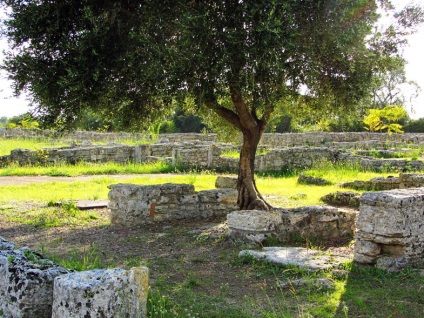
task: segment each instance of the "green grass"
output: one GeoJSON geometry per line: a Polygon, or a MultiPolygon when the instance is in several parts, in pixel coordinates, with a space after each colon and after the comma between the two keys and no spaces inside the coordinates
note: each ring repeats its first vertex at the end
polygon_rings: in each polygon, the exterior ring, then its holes
{"type": "MultiPolygon", "coordinates": [[[[0,175],[53,175],[53,170],[58,175],[66,175],[71,176],[89,174],[101,174],[89,181],[61,182],[57,181],[39,184],[0,186],[0,202],[17,201],[35,201],[40,202],[93,199],[106,199],[109,190],[107,186],[111,184],[122,183],[128,183],[148,185],[167,183],[177,183],[194,184],[196,191],[213,189],[217,175],[207,172],[201,173],[193,172],[182,174],[176,174],[144,176],[121,180],[107,176],[108,173],[118,174],[124,171],[128,173],[147,173],[172,171],[173,167],[159,163],[147,165],[129,165],[107,164],[94,166],[82,164],[74,166],[45,167],[16,167],[2,169],[0,175]]],[[[322,196],[329,193],[342,190],[338,185],[339,183],[356,180],[368,180],[377,176],[387,176],[389,173],[362,172],[355,170],[351,167],[342,166],[332,167],[327,164],[320,167],[304,171],[305,174],[317,177],[323,177],[335,184],[327,186],[310,186],[297,183],[297,174],[287,176],[257,176],[257,185],[262,194],[270,197],[269,201],[276,207],[294,207],[319,204],[322,196]]]]}
{"type": "Polygon", "coordinates": [[[170,183],[180,183],[193,184],[197,191],[205,190],[214,188],[216,176],[209,174],[198,174],[189,173],[178,175],[168,175],[135,177],[129,179],[121,180],[106,176],[99,176],[87,181],[63,182],[49,182],[38,184],[12,185],[8,186],[0,186],[0,202],[23,202],[27,201],[44,202],[54,201],[81,200],[106,199],[109,191],[108,186],[112,184],[123,183],[129,183],[147,185],[170,183]]]}
{"type": "MultiPolygon", "coordinates": [[[[221,157],[231,158],[235,159],[239,159],[240,157],[240,150],[230,149],[226,150],[221,152],[221,157]]],[[[267,149],[259,148],[256,153],[256,155],[263,155],[270,151],[267,149]]]]}
{"type": "Polygon", "coordinates": [[[32,150],[36,150],[44,148],[60,147],[65,146],[69,146],[69,143],[66,142],[59,139],[50,139],[40,138],[30,139],[4,138],[0,138],[0,156],[9,155],[11,151],[18,148],[32,150]]]}
{"type": "Polygon", "coordinates": [[[66,258],[60,258],[55,255],[43,250],[41,252],[43,256],[51,260],[57,264],[70,270],[81,271],[106,268],[107,266],[100,261],[100,254],[101,254],[96,245],[91,245],[93,246],[85,247],[81,250],[75,250],[69,254],[66,258]]]}
{"type": "Polygon", "coordinates": [[[78,209],[73,201],[65,202],[60,206],[53,206],[49,203],[44,206],[24,210],[16,209],[9,205],[4,205],[0,207],[0,211],[3,218],[7,219],[8,221],[23,224],[31,225],[37,228],[43,228],[67,226],[79,226],[91,223],[96,220],[100,223],[106,224],[100,218],[96,211],[82,211],[78,209]]]}
{"type": "Polygon", "coordinates": [[[0,169],[0,176],[36,176],[40,175],[49,176],[68,176],[93,175],[124,174],[141,174],[166,173],[175,172],[177,168],[161,161],[158,161],[153,163],[139,164],[130,163],[122,164],[110,162],[106,163],[89,163],[81,162],[74,165],[68,164],[60,164],[45,166],[21,166],[14,164],[0,169]]]}

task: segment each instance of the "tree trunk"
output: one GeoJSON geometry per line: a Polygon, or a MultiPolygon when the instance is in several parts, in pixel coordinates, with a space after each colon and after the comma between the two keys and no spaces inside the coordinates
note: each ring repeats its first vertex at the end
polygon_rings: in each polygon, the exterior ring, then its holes
{"type": "Polygon", "coordinates": [[[251,210],[255,209],[262,210],[268,210],[272,207],[262,197],[257,189],[254,177],[254,165],[256,152],[258,144],[262,135],[262,130],[257,129],[247,131],[243,131],[243,143],[240,155],[239,170],[237,186],[238,194],[238,199],[237,203],[241,210],[251,210]]]}

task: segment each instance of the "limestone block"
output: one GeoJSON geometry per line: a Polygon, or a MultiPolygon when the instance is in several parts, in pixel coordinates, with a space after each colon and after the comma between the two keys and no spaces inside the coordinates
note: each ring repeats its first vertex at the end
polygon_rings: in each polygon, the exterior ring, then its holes
{"type": "Polygon", "coordinates": [[[147,317],[146,306],[148,287],[148,270],[145,266],[129,270],[117,269],[96,270],[74,273],[57,277],[54,281],[54,297],[52,318],[90,317],[95,318],[132,317],[147,317]]]}
{"type": "Polygon", "coordinates": [[[370,241],[365,241],[361,240],[357,242],[356,241],[355,248],[356,250],[363,254],[370,256],[375,256],[380,254],[381,250],[381,246],[378,244],[374,242],[370,241]]]}
{"type": "Polygon", "coordinates": [[[358,263],[365,264],[373,264],[376,262],[376,258],[375,257],[362,254],[356,251],[355,250],[354,257],[354,261],[358,263]]]}
{"type": "Polygon", "coordinates": [[[68,273],[69,271],[56,265],[52,262],[43,258],[38,254],[25,249],[19,250],[10,250],[11,245],[3,242],[2,246],[6,246],[7,250],[0,250],[0,312],[4,312],[2,317],[9,318],[19,317],[24,318],[50,318],[52,310],[51,308],[53,300],[53,281],[55,277],[68,273]]]}
{"type": "Polygon", "coordinates": [[[215,187],[218,188],[229,188],[236,189],[237,185],[237,177],[225,176],[218,176],[215,183],[215,187]]]}
{"type": "Polygon", "coordinates": [[[330,238],[349,236],[353,234],[356,216],[356,211],[353,210],[337,208],[329,206],[311,206],[305,207],[282,210],[282,221],[277,230],[277,234],[281,241],[285,241],[295,237],[313,237],[330,238]]]}
{"type": "Polygon", "coordinates": [[[375,263],[382,254],[388,254],[397,257],[404,257],[409,263],[423,266],[424,252],[424,216],[423,212],[424,208],[424,189],[420,188],[412,188],[410,189],[403,189],[370,193],[364,193],[361,198],[360,212],[358,216],[355,252],[355,261],[367,263],[375,263]],[[364,241],[370,241],[381,246],[381,251],[378,255],[375,250],[371,254],[369,250],[371,243],[364,243],[364,241]]]}
{"type": "Polygon", "coordinates": [[[234,211],[227,215],[227,219],[229,231],[229,235],[233,238],[239,238],[255,242],[261,242],[268,237],[275,235],[275,228],[281,221],[281,212],[279,211],[244,210],[240,211],[234,211]]]}
{"type": "MultiPolygon", "coordinates": [[[[204,203],[208,202],[219,203],[223,203],[236,204],[237,202],[237,194],[238,196],[237,190],[233,189],[229,189],[227,188],[225,189],[215,189],[202,191],[198,193],[199,199],[200,202],[204,203]]],[[[234,207],[237,208],[237,206],[234,207]]]]}

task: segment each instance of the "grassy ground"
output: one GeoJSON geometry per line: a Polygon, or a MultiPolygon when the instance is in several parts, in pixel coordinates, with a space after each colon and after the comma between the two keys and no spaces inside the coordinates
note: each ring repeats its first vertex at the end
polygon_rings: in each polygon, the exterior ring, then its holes
{"type": "MultiPolygon", "coordinates": [[[[224,231],[215,236],[209,228],[222,226],[224,219],[218,219],[132,227],[123,227],[111,225],[106,210],[96,210],[89,213],[83,211],[75,212],[72,206],[58,207],[48,207],[44,204],[32,204],[23,202],[7,206],[2,204],[0,208],[0,235],[23,246],[36,250],[66,267],[78,270],[113,267],[129,268],[141,265],[149,266],[150,272],[149,317],[203,317],[207,318],[256,317],[270,318],[289,317],[420,317],[424,309],[424,278],[411,270],[406,270],[396,275],[366,267],[356,267],[349,261],[341,267],[349,272],[345,277],[336,277],[329,271],[310,272],[291,266],[286,267],[238,257],[239,250],[259,247],[230,240],[224,231]],[[301,288],[281,288],[280,283],[300,278],[309,279],[323,277],[331,279],[335,282],[335,290],[322,290],[312,284],[301,288]],[[61,223],[47,224],[52,215],[57,215],[61,223]],[[45,210],[46,218],[40,218],[39,210],[45,210]]],[[[312,245],[324,250],[329,246],[328,242],[314,241],[312,245]]],[[[289,246],[305,246],[305,241],[285,242],[289,246]]],[[[333,251],[346,249],[330,244],[333,251]]]]}
{"type": "MultiPolygon", "coordinates": [[[[95,199],[107,199],[108,185],[122,181],[107,174],[138,173],[161,173],[176,170],[172,167],[160,164],[150,166],[132,165],[125,166],[106,164],[102,165],[88,165],[44,167],[10,167],[0,170],[1,175],[51,175],[74,176],[90,174],[99,175],[89,181],[55,182],[36,184],[0,186],[0,235],[22,246],[28,246],[68,268],[79,270],[114,267],[130,268],[141,264],[150,268],[150,289],[148,303],[148,317],[200,317],[211,318],[252,317],[267,318],[300,317],[397,317],[408,318],[421,317],[424,310],[424,277],[409,268],[398,274],[391,274],[368,267],[360,267],[348,262],[341,267],[348,271],[345,277],[336,277],[330,271],[310,272],[291,266],[285,267],[238,257],[239,250],[259,248],[229,238],[225,231],[225,219],[198,220],[133,227],[122,227],[111,224],[107,210],[78,211],[72,201],[59,207],[55,203],[62,200],[95,199]],[[322,290],[311,284],[301,288],[281,288],[280,283],[300,278],[308,279],[326,277],[335,281],[335,290],[322,290]]],[[[320,204],[319,198],[327,193],[342,190],[338,183],[356,180],[365,180],[386,174],[359,171],[354,167],[322,165],[302,172],[310,176],[323,177],[333,183],[327,186],[310,186],[297,184],[298,173],[259,175],[257,179],[258,188],[275,207],[291,207],[320,204]]],[[[213,188],[216,176],[213,172],[189,172],[175,174],[145,175],[127,179],[124,183],[147,184],[156,184],[168,182],[193,184],[198,191],[213,188]]],[[[284,242],[285,246],[307,246],[342,253],[350,253],[352,245],[350,239],[338,242],[320,241],[316,240],[311,242],[299,238],[296,242],[284,242]]]]}

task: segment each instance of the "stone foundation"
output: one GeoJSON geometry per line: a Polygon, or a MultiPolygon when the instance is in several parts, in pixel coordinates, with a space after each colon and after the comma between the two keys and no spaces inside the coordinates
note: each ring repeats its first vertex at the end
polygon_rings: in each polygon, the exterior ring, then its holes
{"type": "Polygon", "coordinates": [[[413,188],[411,189],[403,189],[379,192],[368,192],[363,194],[360,200],[360,211],[358,216],[354,260],[359,263],[372,264],[376,263],[381,267],[388,267],[392,270],[400,269],[408,264],[424,267],[424,190],[420,188],[413,188]]]}
{"type": "Polygon", "coordinates": [[[109,194],[111,214],[111,219],[112,223],[132,226],[159,221],[168,221],[184,219],[205,218],[225,215],[229,212],[237,209],[237,191],[233,189],[220,189],[195,192],[193,185],[185,184],[166,184],[146,186],[142,186],[130,184],[118,184],[109,186],[110,190],[109,194]]]}
{"type": "Polygon", "coordinates": [[[354,231],[356,214],[355,210],[345,209],[340,209],[328,206],[313,206],[298,208],[281,210],[261,211],[256,210],[250,211],[236,211],[228,214],[227,218],[230,236],[256,242],[262,242],[268,237],[274,236],[283,242],[295,239],[328,238],[337,238],[353,236],[354,231]]]}

